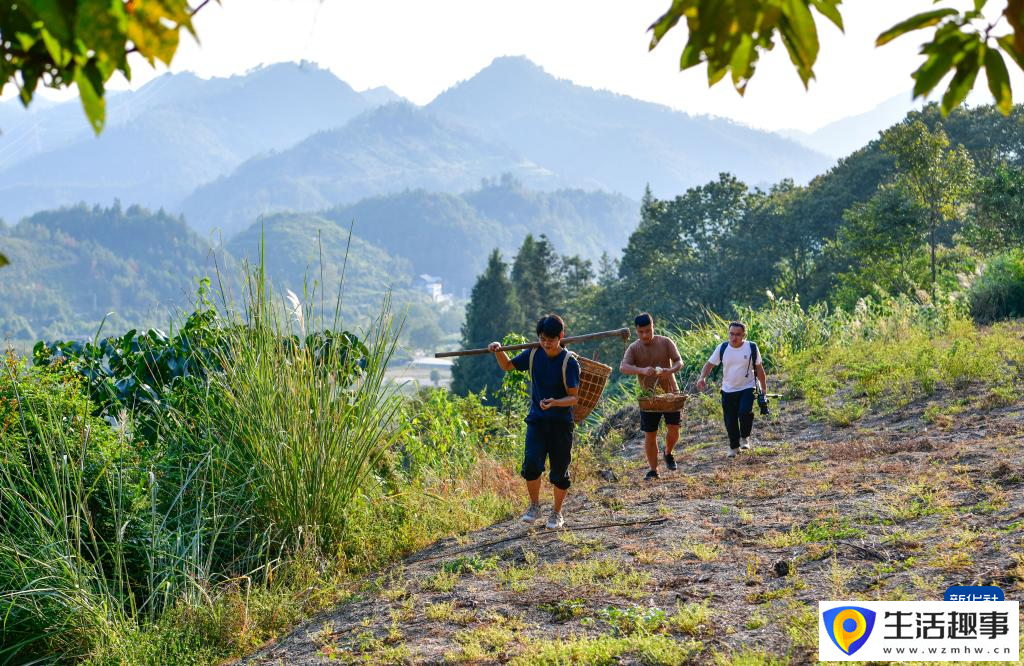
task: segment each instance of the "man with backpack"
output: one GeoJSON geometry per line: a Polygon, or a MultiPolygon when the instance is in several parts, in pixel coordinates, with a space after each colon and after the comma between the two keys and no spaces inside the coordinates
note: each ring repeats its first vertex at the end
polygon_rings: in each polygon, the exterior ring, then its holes
{"type": "Polygon", "coordinates": [[[761,356],[757,347],[753,342],[746,341],[746,328],[742,322],[734,321],[729,324],[728,339],[715,349],[703,368],[696,386],[697,391],[703,391],[707,377],[716,366],[722,365],[723,371],[721,394],[724,419],[730,446],[728,457],[734,459],[739,449],[751,449],[749,441],[753,422],[753,407],[756,387],[760,392],[757,397],[762,414],[767,414],[766,379],[761,356]]]}
{"type": "Polygon", "coordinates": [[[540,348],[526,349],[510,360],[499,342],[493,342],[488,346],[503,371],[517,370],[529,372],[531,381],[531,402],[526,421],[525,451],[521,474],[526,481],[530,503],[521,520],[530,524],[540,517],[540,498],[541,476],[545,468],[545,458],[550,463],[549,479],[553,486],[553,507],[546,524],[549,529],[561,528],[564,523],[561,509],[570,484],[569,471],[574,428],[572,409],[576,403],[580,379],[580,364],[569,351],[562,348],[560,343],[564,335],[564,322],[558,315],[549,314],[538,320],[536,327],[540,348]]]}
{"type": "MultiPolygon", "coordinates": [[[[641,387],[648,392],[657,387],[667,393],[678,392],[674,374],[682,368],[682,360],[675,344],[669,337],[655,335],[652,315],[645,312],[638,315],[634,321],[638,337],[626,350],[619,368],[621,373],[637,375],[641,387]]],[[[640,425],[645,437],[645,452],[649,468],[644,480],[651,481],[659,478],[657,437],[660,421],[664,419],[666,426],[664,457],[667,469],[673,471],[678,468],[673,455],[673,449],[678,440],[681,417],[681,410],[672,412],[640,412],[640,425]]]]}

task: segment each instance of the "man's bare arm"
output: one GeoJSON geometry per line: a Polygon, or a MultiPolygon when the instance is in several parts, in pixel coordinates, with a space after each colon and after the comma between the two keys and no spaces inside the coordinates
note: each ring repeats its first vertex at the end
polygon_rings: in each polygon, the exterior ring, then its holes
{"type": "Polygon", "coordinates": [[[496,360],[503,371],[507,372],[516,369],[508,357],[506,352],[499,350],[501,343],[497,342],[492,342],[488,347],[494,354],[496,360]]]}
{"type": "Polygon", "coordinates": [[[706,362],[702,370],[699,378],[695,386],[696,390],[701,391],[704,389],[705,383],[707,377],[715,366],[711,362],[706,362]]]}
{"type": "Polygon", "coordinates": [[[562,398],[548,398],[541,400],[540,404],[541,408],[545,410],[551,407],[570,407],[576,405],[578,401],[578,388],[575,387],[566,389],[568,395],[562,398]]]}

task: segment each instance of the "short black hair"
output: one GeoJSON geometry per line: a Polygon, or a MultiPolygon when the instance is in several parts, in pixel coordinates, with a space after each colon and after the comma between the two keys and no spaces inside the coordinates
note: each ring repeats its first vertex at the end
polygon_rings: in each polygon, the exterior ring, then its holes
{"type": "Polygon", "coordinates": [[[651,315],[647,312],[643,312],[635,317],[634,322],[637,327],[642,327],[647,326],[653,324],[653,319],[651,315]]]}
{"type": "Polygon", "coordinates": [[[565,328],[565,324],[561,317],[555,314],[547,314],[539,319],[536,326],[536,333],[538,336],[542,334],[552,338],[559,337],[563,332],[565,328]]]}
{"type": "Polygon", "coordinates": [[[744,333],[746,333],[746,328],[745,324],[739,321],[731,321],[728,328],[730,329],[733,327],[737,327],[741,328],[744,333]]]}

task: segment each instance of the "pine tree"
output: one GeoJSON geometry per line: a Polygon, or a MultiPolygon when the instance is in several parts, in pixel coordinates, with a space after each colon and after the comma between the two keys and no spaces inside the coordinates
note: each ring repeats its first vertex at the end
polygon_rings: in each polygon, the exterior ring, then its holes
{"type": "MultiPolygon", "coordinates": [[[[465,348],[481,348],[493,341],[501,341],[507,333],[519,330],[521,326],[521,316],[514,287],[508,276],[508,266],[502,259],[500,252],[496,248],[489,257],[487,266],[473,287],[469,304],[467,305],[465,322],[462,328],[462,340],[465,348]]],[[[496,391],[501,385],[503,373],[491,355],[458,357],[452,369],[452,390],[462,396],[469,392],[478,392],[486,388],[490,392],[496,391]]]]}
{"type": "Polygon", "coordinates": [[[512,278],[522,315],[519,331],[532,338],[535,321],[545,313],[561,311],[563,303],[561,272],[561,259],[547,237],[542,234],[537,240],[529,233],[524,240],[514,260],[512,270],[512,278]]]}

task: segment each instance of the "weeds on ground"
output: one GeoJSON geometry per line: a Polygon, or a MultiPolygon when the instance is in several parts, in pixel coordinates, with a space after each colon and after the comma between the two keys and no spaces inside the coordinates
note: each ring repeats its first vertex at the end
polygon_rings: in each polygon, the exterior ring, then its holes
{"type": "Polygon", "coordinates": [[[754,650],[745,647],[737,651],[725,653],[717,652],[714,657],[716,666],[789,666],[791,660],[786,656],[780,656],[772,655],[762,651],[754,650]]]}
{"type": "Polygon", "coordinates": [[[573,619],[586,615],[587,609],[585,601],[579,598],[572,599],[563,599],[555,602],[542,604],[539,606],[540,610],[549,613],[555,622],[567,622],[573,619]]]}
{"type": "Polygon", "coordinates": [[[458,650],[446,654],[445,660],[451,662],[469,662],[492,661],[499,659],[520,642],[524,626],[521,620],[495,614],[486,619],[486,623],[481,626],[457,632],[454,639],[460,646],[458,650]]]}
{"type": "Polygon", "coordinates": [[[721,553],[721,549],[720,545],[693,541],[688,541],[684,540],[676,544],[670,549],[669,554],[672,559],[678,560],[692,555],[702,562],[709,562],[717,560],[721,553]]]}
{"type": "Polygon", "coordinates": [[[813,520],[802,526],[793,526],[789,532],[783,533],[776,531],[772,531],[761,537],[761,544],[773,548],[785,548],[809,543],[833,541],[839,539],[864,536],[863,530],[850,524],[849,521],[832,518],[813,520]]]}
{"type": "Polygon", "coordinates": [[[544,567],[543,574],[551,580],[563,584],[572,589],[583,588],[596,588],[610,595],[628,598],[641,598],[653,583],[653,575],[643,570],[639,570],[625,562],[608,559],[593,559],[580,562],[551,564],[544,567]]]}
{"type": "Polygon", "coordinates": [[[514,565],[500,569],[496,573],[496,579],[502,588],[518,593],[525,592],[537,575],[538,571],[537,566],[530,564],[524,565],[514,565]]]}
{"type": "Polygon", "coordinates": [[[457,609],[454,602],[442,602],[428,605],[424,608],[424,615],[428,620],[444,622],[450,624],[467,625],[475,621],[476,616],[472,611],[461,609],[457,609]]]}
{"type": "Polygon", "coordinates": [[[673,666],[687,662],[701,651],[702,645],[697,642],[681,642],[664,635],[601,636],[593,637],[575,635],[566,639],[546,640],[534,640],[528,643],[519,655],[511,661],[512,666],[560,666],[568,664],[577,665],[611,665],[620,663],[624,657],[633,656],[643,664],[673,666]]]}

